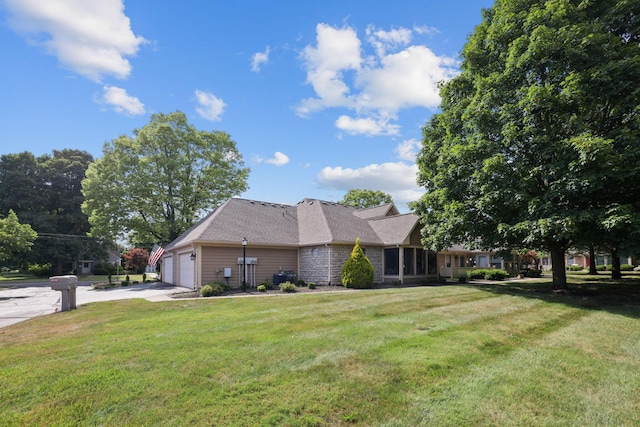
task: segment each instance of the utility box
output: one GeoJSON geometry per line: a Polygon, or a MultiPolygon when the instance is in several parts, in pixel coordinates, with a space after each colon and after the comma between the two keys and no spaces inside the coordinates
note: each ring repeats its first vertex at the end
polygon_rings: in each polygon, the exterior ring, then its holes
{"type": "Polygon", "coordinates": [[[224,268],[224,277],[226,278],[230,278],[231,276],[232,269],[230,268],[224,268]]]}
{"type": "Polygon", "coordinates": [[[76,300],[77,276],[73,275],[67,275],[63,276],[53,276],[49,278],[51,289],[59,291],[62,293],[61,311],[68,311],[76,308],[76,300]]]}

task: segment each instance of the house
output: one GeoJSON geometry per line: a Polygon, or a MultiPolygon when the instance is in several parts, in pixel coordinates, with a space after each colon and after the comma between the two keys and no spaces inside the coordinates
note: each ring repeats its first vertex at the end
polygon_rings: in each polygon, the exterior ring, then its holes
{"type": "Polygon", "coordinates": [[[491,251],[475,250],[470,250],[462,245],[456,244],[438,253],[437,260],[439,267],[439,274],[441,277],[456,278],[466,274],[467,271],[477,269],[496,268],[511,271],[516,267],[516,263],[512,260],[506,260],[491,251]]]}
{"type": "Polygon", "coordinates": [[[356,238],[374,267],[374,283],[393,283],[424,282],[438,278],[436,253],[424,250],[421,243],[419,218],[413,214],[400,214],[393,203],[367,209],[362,209],[315,199],[305,199],[295,205],[290,205],[231,198],[201,220],[166,247],[162,260],[161,274],[164,282],[191,288],[198,288],[211,281],[226,281],[233,287],[239,287],[244,279],[248,286],[256,286],[266,279],[273,280],[275,275],[288,271],[294,271],[299,279],[321,285],[341,283],[341,268],[351,254],[356,238]]]}
{"type": "Polygon", "coordinates": [[[107,248],[106,251],[106,256],[101,259],[80,259],[76,261],[76,270],[78,275],[86,275],[93,274],[94,269],[96,265],[101,263],[118,264],[120,263],[121,257],[120,251],[115,250],[107,248]]]}

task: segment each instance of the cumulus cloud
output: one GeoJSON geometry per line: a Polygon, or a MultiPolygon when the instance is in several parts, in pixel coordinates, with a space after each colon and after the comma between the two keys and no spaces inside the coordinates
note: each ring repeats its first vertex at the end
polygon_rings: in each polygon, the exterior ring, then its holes
{"type": "Polygon", "coordinates": [[[406,28],[394,29],[390,31],[386,31],[378,29],[371,25],[369,25],[366,30],[367,41],[374,47],[379,57],[383,57],[388,49],[395,49],[409,43],[412,38],[412,31],[406,28]]]}
{"type": "Polygon", "coordinates": [[[270,51],[270,47],[268,46],[267,45],[265,52],[259,52],[255,53],[252,57],[252,68],[251,66],[252,71],[258,73],[260,70],[261,65],[264,64],[268,63],[270,51]]]}
{"type": "Polygon", "coordinates": [[[197,90],[196,89],[195,94],[198,105],[196,108],[196,112],[204,119],[212,121],[220,121],[226,105],[223,100],[217,97],[213,93],[197,90]]]}
{"type": "Polygon", "coordinates": [[[285,154],[281,152],[277,151],[278,152],[275,152],[273,157],[268,159],[264,159],[260,157],[254,157],[256,158],[254,160],[258,163],[266,163],[274,165],[279,167],[285,165],[290,162],[289,161],[289,157],[285,154]]]}
{"type": "Polygon", "coordinates": [[[404,205],[412,201],[418,200],[424,192],[417,186],[416,179],[418,168],[416,164],[408,164],[404,162],[390,162],[381,164],[373,164],[360,168],[324,167],[317,176],[317,181],[321,187],[347,191],[351,189],[358,188],[383,191],[392,195],[394,202],[404,205]]]}
{"type": "Polygon", "coordinates": [[[304,47],[301,56],[307,75],[307,83],[313,87],[316,96],[301,100],[296,107],[296,113],[303,117],[328,108],[346,108],[354,111],[358,119],[352,119],[343,114],[336,122],[336,126],[350,134],[381,135],[397,134],[399,127],[390,127],[391,120],[396,120],[399,110],[416,107],[435,108],[440,104],[438,83],[455,77],[458,72],[458,63],[454,58],[437,55],[426,46],[411,44],[414,33],[422,34],[433,30],[425,27],[399,28],[387,31],[371,26],[367,27],[365,35],[366,45],[373,49],[374,54],[367,55],[362,42],[352,27],[337,28],[326,24],[318,24],[316,28],[316,44],[304,47]]]}
{"type": "Polygon", "coordinates": [[[111,106],[116,112],[131,116],[145,114],[145,109],[144,104],[140,102],[138,98],[128,95],[125,89],[112,86],[103,86],[103,94],[100,102],[111,106]]]}
{"type": "Polygon", "coordinates": [[[10,14],[9,23],[14,30],[25,37],[29,43],[43,47],[65,67],[98,83],[107,75],[123,79],[131,74],[131,65],[126,57],[135,55],[142,44],[146,42],[144,38],[133,33],[129,19],[125,14],[123,0],[86,1],[82,0],[5,0],[4,3],[10,14]]]}
{"type": "Polygon", "coordinates": [[[328,107],[349,106],[353,103],[349,99],[349,88],[343,80],[343,72],[350,70],[356,70],[360,68],[361,60],[361,43],[354,29],[348,27],[344,28],[335,28],[325,24],[318,24],[316,28],[316,47],[306,45],[301,56],[307,69],[307,83],[311,84],[318,97],[303,100],[297,108],[297,113],[304,116],[328,107]]]}
{"type": "Polygon", "coordinates": [[[391,124],[386,119],[376,119],[371,117],[354,119],[346,115],[342,115],[337,119],[335,124],[337,128],[353,135],[362,134],[367,136],[388,135],[397,135],[400,126],[391,124]]]}
{"type": "Polygon", "coordinates": [[[395,150],[397,153],[399,159],[412,162],[416,162],[416,157],[421,147],[421,142],[413,138],[408,140],[403,141],[397,146],[395,150]]]}

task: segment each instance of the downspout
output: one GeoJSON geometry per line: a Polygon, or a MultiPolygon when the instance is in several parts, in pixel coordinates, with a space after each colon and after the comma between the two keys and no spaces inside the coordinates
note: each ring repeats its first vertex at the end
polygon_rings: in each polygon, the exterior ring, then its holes
{"type": "Polygon", "coordinates": [[[329,260],[328,279],[328,285],[331,285],[332,271],[332,249],[330,245],[329,244],[325,244],[326,248],[327,247],[329,254],[329,260]]]}

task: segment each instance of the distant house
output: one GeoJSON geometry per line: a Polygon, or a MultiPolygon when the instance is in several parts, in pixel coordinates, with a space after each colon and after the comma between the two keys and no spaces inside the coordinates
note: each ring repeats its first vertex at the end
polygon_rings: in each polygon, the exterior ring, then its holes
{"type": "Polygon", "coordinates": [[[120,262],[121,257],[120,252],[112,249],[106,249],[106,257],[102,259],[80,259],[76,261],[76,274],[81,275],[87,275],[92,274],[96,264],[103,263],[115,264],[120,262]]]}
{"type": "Polygon", "coordinates": [[[185,287],[198,288],[210,281],[227,281],[233,287],[240,286],[244,277],[248,286],[255,286],[266,279],[273,280],[274,275],[293,270],[299,279],[320,285],[341,284],[341,268],[350,255],[357,238],[374,267],[374,283],[411,282],[424,282],[438,278],[437,253],[425,251],[420,241],[420,224],[415,214],[400,214],[393,203],[367,209],[361,209],[316,199],[305,199],[295,205],[289,205],[233,198],[228,200],[168,245],[162,258],[162,281],[185,287]],[[246,239],[247,245],[243,248],[242,239],[246,239]]]}

